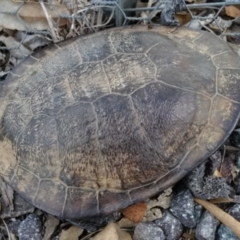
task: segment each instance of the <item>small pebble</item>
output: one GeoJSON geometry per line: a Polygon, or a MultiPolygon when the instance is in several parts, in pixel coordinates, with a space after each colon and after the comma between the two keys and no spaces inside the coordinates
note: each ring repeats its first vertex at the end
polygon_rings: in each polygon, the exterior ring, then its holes
{"type": "Polygon", "coordinates": [[[217,234],[217,239],[220,240],[239,240],[237,236],[227,227],[224,225],[222,223],[218,229],[217,234]]]}
{"type": "Polygon", "coordinates": [[[40,219],[37,215],[33,214],[31,214],[23,221],[22,221],[19,227],[18,232],[19,240],[42,240],[42,224],[40,219]]]}
{"type": "Polygon", "coordinates": [[[197,223],[200,221],[202,213],[203,207],[200,205],[195,203],[194,211],[194,215],[196,220],[196,224],[197,223]]]}
{"type": "Polygon", "coordinates": [[[192,194],[191,195],[190,190],[185,190],[177,193],[173,198],[170,210],[174,216],[178,218],[184,226],[189,227],[187,228],[192,228],[196,226],[196,222],[194,210],[195,205],[194,202],[192,194]]]}
{"type": "Polygon", "coordinates": [[[166,239],[162,229],[157,225],[154,223],[150,222],[148,223],[139,223],[136,227],[134,231],[134,233],[133,240],[162,240],[166,239]]]}
{"type": "Polygon", "coordinates": [[[205,211],[202,216],[199,223],[198,224],[196,230],[196,236],[197,240],[214,240],[215,238],[216,231],[217,227],[218,226],[220,222],[211,214],[207,211],[205,211]]]}
{"type": "Polygon", "coordinates": [[[18,236],[18,230],[21,223],[21,221],[19,220],[15,220],[17,221],[13,221],[8,224],[9,231],[15,235],[16,236],[18,236]]]}
{"type": "Polygon", "coordinates": [[[159,219],[158,219],[154,222],[163,230],[166,237],[166,240],[177,240],[181,236],[183,229],[183,227],[180,221],[175,217],[168,211],[164,211],[163,216],[159,219]]]}
{"type": "MultiPolygon", "coordinates": [[[[238,240],[238,238],[229,228],[222,224],[221,224],[218,230],[217,234],[218,236],[218,240],[226,240],[224,239],[231,240],[238,240]]],[[[237,220],[240,221],[240,204],[234,204],[228,211],[228,213],[232,216],[237,220]]]]}
{"type": "Polygon", "coordinates": [[[240,129],[238,128],[239,129],[235,129],[230,136],[230,141],[232,145],[236,147],[240,147],[240,129]]]}

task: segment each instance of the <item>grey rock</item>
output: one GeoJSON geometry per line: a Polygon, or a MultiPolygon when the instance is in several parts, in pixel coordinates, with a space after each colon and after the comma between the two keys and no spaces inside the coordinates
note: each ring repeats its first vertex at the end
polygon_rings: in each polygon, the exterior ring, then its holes
{"type": "Polygon", "coordinates": [[[240,204],[234,204],[230,209],[229,207],[228,213],[232,216],[239,221],[240,221],[240,204]]]}
{"type": "MultiPolygon", "coordinates": [[[[237,240],[238,238],[229,228],[222,224],[221,224],[218,230],[217,235],[217,239],[222,240],[226,240],[224,239],[231,240],[237,240]]],[[[232,216],[237,220],[240,221],[240,204],[236,204],[229,208],[228,213],[232,216]]]]}
{"type": "Polygon", "coordinates": [[[140,223],[136,226],[134,231],[133,240],[162,240],[166,239],[162,229],[157,225],[154,223],[151,222],[147,223],[140,223]]]}
{"type": "Polygon", "coordinates": [[[163,231],[166,237],[166,240],[177,240],[181,236],[183,229],[183,227],[180,221],[175,217],[168,211],[164,211],[163,214],[163,216],[161,218],[156,220],[155,222],[163,231]]]}
{"type": "Polygon", "coordinates": [[[42,240],[42,223],[39,217],[35,214],[31,214],[23,221],[22,221],[19,227],[18,232],[19,240],[42,240]]]}
{"type": "Polygon", "coordinates": [[[196,221],[194,213],[194,208],[195,206],[192,194],[191,194],[190,190],[185,190],[179,192],[173,197],[170,210],[174,216],[178,218],[184,226],[189,227],[187,228],[192,228],[196,226],[196,221]]]}
{"type": "Polygon", "coordinates": [[[203,207],[200,205],[195,203],[194,212],[195,220],[196,218],[196,222],[197,224],[200,220],[202,213],[203,207]]]}
{"type": "Polygon", "coordinates": [[[227,227],[224,225],[222,223],[218,229],[217,234],[217,240],[239,240],[237,236],[227,227]]]}
{"type": "Polygon", "coordinates": [[[232,145],[236,147],[240,147],[240,128],[236,129],[235,129],[230,136],[230,141],[232,145]]]}
{"type": "Polygon", "coordinates": [[[18,236],[18,230],[21,223],[21,222],[18,218],[18,220],[10,222],[8,225],[9,231],[15,235],[16,236],[18,236]]]}
{"type": "Polygon", "coordinates": [[[203,163],[192,171],[184,180],[186,186],[190,189],[194,196],[203,199],[225,198],[228,198],[234,191],[233,189],[227,182],[224,178],[219,178],[212,175],[205,175],[206,165],[207,164],[203,163]]]}
{"type": "Polygon", "coordinates": [[[214,240],[215,238],[217,226],[218,226],[220,222],[211,214],[207,211],[205,211],[202,216],[199,223],[198,224],[196,230],[196,238],[199,240],[214,240]]]}

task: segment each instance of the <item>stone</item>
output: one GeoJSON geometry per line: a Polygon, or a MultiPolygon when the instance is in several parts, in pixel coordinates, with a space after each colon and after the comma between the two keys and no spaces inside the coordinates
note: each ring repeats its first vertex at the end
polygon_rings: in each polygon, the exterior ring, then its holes
{"type": "Polygon", "coordinates": [[[205,211],[202,215],[202,216],[199,223],[197,225],[196,232],[196,236],[197,240],[215,240],[216,230],[220,222],[211,214],[207,211],[205,211]]]}
{"type": "Polygon", "coordinates": [[[163,217],[155,221],[155,222],[163,231],[166,237],[166,240],[175,240],[179,239],[182,233],[183,229],[183,227],[180,221],[169,212],[170,211],[165,210],[163,213],[163,217]]]}
{"type": "Polygon", "coordinates": [[[237,236],[227,227],[224,225],[222,223],[218,229],[217,234],[217,239],[220,240],[239,240],[237,236]]]}
{"type": "Polygon", "coordinates": [[[148,223],[140,223],[136,226],[134,231],[133,240],[164,240],[166,239],[163,231],[159,226],[154,223],[150,222],[148,223]]]}
{"type": "Polygon", "coordinates": [[[195,220],[196,218],[196,222],[197,224],[200,220],[202,213],[203,207],[200,205],[195,203],[194,212],[195,220]]]}
{"type": "Polygon", "coordinates": [[[18,219],[9,223],[8,224],[9,231],[16,236],[18,236],[18,230],[21,223],[22,222],[18,219]]]}
{"type": "Polygon", "coordinates": [[[186,185],[191,191],[194,196],[198,198],[208,200],[206,199],[224,198],[228,198],[232,193],[233,195],[234,191],[232,187],[227,183],[226,179],[217,177],[211,174],[209,175],[205,175],[206,165],[207,164],[203,163],[196,168],[189,174],[184,179],[184,181],[186,185]]]}
{"type": "Polygon", "coordinates": [[[232,145],[239,148],[240,146],[240,128],[239,128],[237,129],[236,129],[231,133],[230,137],[230,141],[232,145]]]}
{"type": "Polygon", "coordinates": [[[42,223],[39,217],[35,214],[31,214],[23,221],[22,221],[20,225],[18,230],[18,234],[19,240],[27,240],[31,239],[38,240],[42,240],[42,223]]]}
{"type": "Polygon", "coordinates": [[[174,196],[172,201],[170,210],[174,216],[178,218],[184,226],[189,227],[187,228],[192,228],[196,226],[196,221],[194,213],[194,209],[195,205],[193,197],[190,191],[191,190],[186,189],[188,190],[183,190],[179,192],[174,196]]]}

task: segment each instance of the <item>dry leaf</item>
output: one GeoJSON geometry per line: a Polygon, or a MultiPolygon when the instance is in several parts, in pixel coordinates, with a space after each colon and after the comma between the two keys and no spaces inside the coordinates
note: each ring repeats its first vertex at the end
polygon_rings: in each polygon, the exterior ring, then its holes
{"type": "Polygon", "coordinates": [[[78,240],[81,235],[82,234],[84,230],[80,228],[75,226],[72,226],[66,230],[62,230],[59,240],[78,240]]]}
{"type": "Polygon", "coordinates": [[[215,170],[213,174],[213,176],[218,177],[222,177],[222,174],[217,170],[215,170]]]}
{"type": "Polygon", "coordinates": [[[149,222],[153,221],[162,217],[162,212],[160,208],[156,207],[154,208],[152,208],[147,211],[143,219],[143,222],[149,222]]]}
{"type": "Polygon", "coordinates": [[[133,222],[136,223],[141,222],[145,213],[147,209],[147,204],[145,203],[137,203],[137,204],[130,206],[127,208],[123,210],[122,209],[122,214],[127,218],[133,222]]]}
{"type": "Polygon", "coordinates": [[[126,218],[123,218],[118,222],[117,223],[120,228],[132,228],[136,226],[136,223],[133,222],[126,218]]]}
{"type": "Polygon", "coordinates": [[[118,225],[114,223],[109,223],[103,231],[99,233],[90,240],[132,240],[131,236],[126,232],[122,231],[118,225]]]}
{"type": "Polygon", "coordinates": [[[30,55],[32,52],[21,44],[21,43],[17,41],[12,37],[10,37],[0,36],[0,41],[4,43],[9,50],[12,56],[16,58],[21,59],[25,57],[30,55]]]}
{"type": "Polygon", "coordinates": [[[30,50],[33,51],[38,48],[44,47],[44,46],[48,45],[51,41],[49,40],[45,37],[38,34],[29,35],[25,35],[27,34],[21,31],[18,31],[15,35],[16,39],[20,42],[22,42],[22,44],[30,50]]]}
{"type": "Polygon", "coordinates": [[[231,229],[232,232],[239,238],[240,238],[240,222],[238,221],[233,217],[215,205],[207,201],[200,199],[195,198],[194,200],[199,204],[201,205],[226,226],[231,229]]]}
{"type": "Polygon", "coordinates": [[[44,237],[43,240],[50,240],[52,235],[54,232],[59,223],[59,220],[57,219],[53,216],[49,214],[48,215],[47,219],[44,225],[46,230],[45,231],[44,237]]]}
{"type": "Polygon", "coordinates": [[[176,17],[179,22],[181,26],[187,23],[191,20],[191,15],[189,13],[185,13],[183,14],[176,14],[176,17]]]}
{"type": "Polygon", "coordinates": [[[230,16],[231,17],[235,18],[240,16],[240,6],[236,6],[237,5],[233,6],[226,6],[225,9],[226,15],[230,16]]]}
{"type": "Polygon", "coordinates": [[[233,22],[233,20],[225,20],[220,17],[216,17],[218,18],[210,24],[211,28],[216,29],[214,30],[219,30],[219,28],[222,29],[228,29],[230,26],[231,28],[231,26],[233,22]]]}
{"type": "Polygon", "coordinates": [[[16,236],[12,233],[9,234],[9,239],[12,240],[17,240],[16,236]]]}
{"type": "MultiPolygon", "coordinates": [[[[43,30],[50,29],[45,15],[40,5],[37,3],[32,4],[26,3],[21,6],[21,3],[15,3],[11,1],[7,0],[0,0],[0,6],[1,12],[18,12],[13,15],[2,13],[0,13],[0,26],[9,29],[16,29],[22,31],[26,30],[26,28],[39,30],[43,30]],[[21,21],[17,16],[17,14],[21,18],[21,21]]],[[[58,5],[51,9],[47,4],[46,8],[49,15],[53,20],[57,21],[59,17],[59,14],[70,14],[64,5],[58,5]]],[[[58,21],[58,26],[65,25],[68,20],[61,18],[59,22],[58,21]]]]}
{"type": "Polygon", "coordinates": [[[225,198],[227,199],[223,198],[216,198],[218,199],[213,199],[209,200],[209,202],[217,204],[218,203],[230,203],[235,201],[231,198],[225,198]]]}

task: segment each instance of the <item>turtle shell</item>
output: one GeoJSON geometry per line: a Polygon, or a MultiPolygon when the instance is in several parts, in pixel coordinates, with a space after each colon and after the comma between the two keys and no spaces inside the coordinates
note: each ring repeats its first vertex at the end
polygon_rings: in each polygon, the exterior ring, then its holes
{"type": "Polygon", "coordinates": [[[169,28],[159,27],[148,29],[145,25],[113,29],[65,41],[51,46],[29,57],[17,66],[1,87],[0,94],[0,174],[8,184],[28,201],[37,207],[62,218],[81,218],[111,213],[154,195],[174,184],[216,150],[226,139],[232,131],[239,116],[240,108],[240,64],[239,57],[224,41],[209,33],[181,28],[173,31],[169,28]]]}

